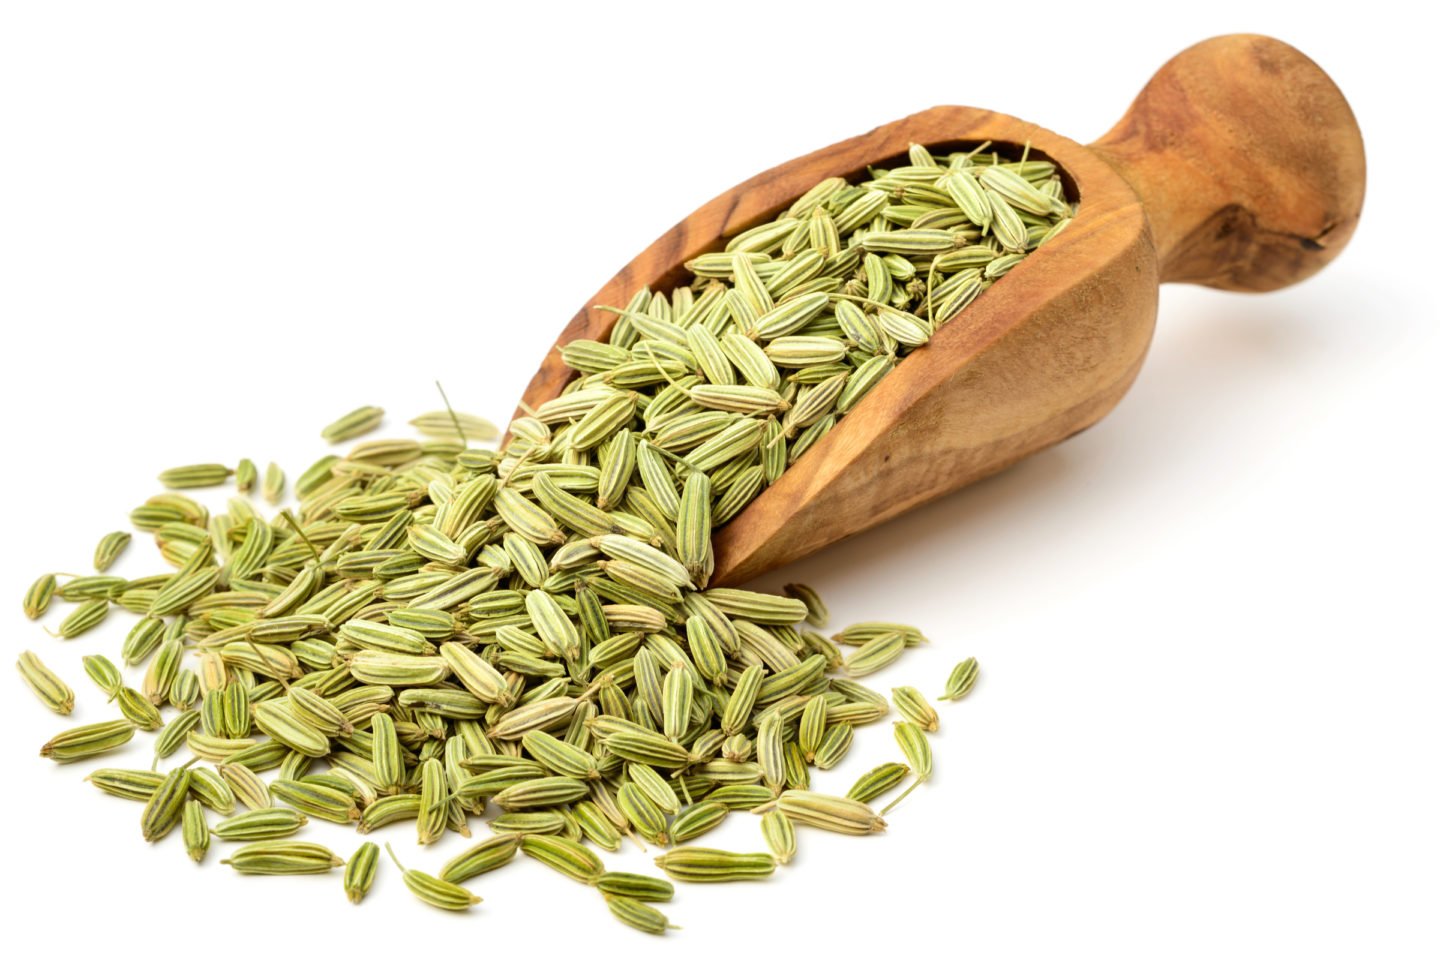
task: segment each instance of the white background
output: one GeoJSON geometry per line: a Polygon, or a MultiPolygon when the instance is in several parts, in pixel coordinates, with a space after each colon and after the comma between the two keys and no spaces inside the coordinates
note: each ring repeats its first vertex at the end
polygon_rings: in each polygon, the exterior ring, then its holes
{"type": "MultiPolygon", "coordinates": [[[[736,3],[718,5],[7,3],[0,18],[0,254],[5,447],[0,589],[13,598],[3,621],[11,655],[32,648],[70,680],[81,701],[70,723],[47,714],[13,676],[4,682],[0,902],[13,944],[126,956],[202,948],[211,960],[307,946],[349,956],[552,948],[789,956],[821,946],[862,957],[919,950],[981,958],[1435,958],[1437,885],[1435,538],[1436,305],[1430,210],[1437,142],[1423,103],[1434,48],[1394,5],[1200,3],[1174,16],[1151,5],[736,3]],[[970,700],[944,709],[936,781],[894,812],[888,834],[859,840],[803,834],[798,861],[767,884],[685,889],[667,911],[684,930],[654,941],[611,922],[597,896],[528,862],[473,882],[486,903],[457,918],[414,903],[388,864],[363,908],[347,905],[338,878],[254,879],[188,863],[177,837],[150,848],[138,836],[139,805],[103,796],[34,752],[54,730],[111,716],[78,664],[82,653],[117,650],[128,615],[75,642],[54,641],[19,615],[19,595],[42,570],[85,571],[95,541],[152,492],[158,469],[194,461],[277,458],[295,474],[322,451],[318,426],[360,403],[385,405],[392,426],[436,405],[437,377],[460,408],[503,420],[558,328],[621,264],[702,201],[766,167],[936,103],[974,104],[1031,119],[1084,142],[1101,135],[1165,58],[1208,35],[1245,30],[1280,36],[1315,58],[1348,94],[1366,136],[1370,168],[1367,208],[1351,247],[1317,279],[1269,296],[1166,287],[1151,357],[1128,399],[1099,427],[1000,476],[783,572],[824,591],[839,621],[888,617],[920,623],[935,641],[875,680],[938,691],[951,664],[974,653],[985,674],[970,700]]],[[[884,724],[864,730],[849,764],[818,783],[842,792],[858,772],[896,753],[884,724]]],[[[459,846],[421,852],[399,827],[387,832],[411,866],[435,868],[459,846]]],[[[755,821],[737,814],[715,841],[738,849],[760,846],[755,821]]],[[[157,571],[154,549],[137,538],[120,572],[157,571]]],[[[354,837],[313,832],[347,854],[354,837]]],[[[646,865],[634,850],[611,866],[646,865]]]]}

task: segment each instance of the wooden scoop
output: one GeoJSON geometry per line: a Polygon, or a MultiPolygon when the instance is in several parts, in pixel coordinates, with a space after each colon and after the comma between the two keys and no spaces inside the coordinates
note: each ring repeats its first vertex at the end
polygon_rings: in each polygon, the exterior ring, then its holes
{"type": "Polygon", "coordinates": [[[571,377],[558,348],[576,338],[605,340],[617,316],[596,306],[625,304],[644,285],[662,291],[687,278],[682,264],[783,211],[810,186],[827,177],[856,177],[869,165],[901,164],[911,142],[944,149],[988,141],[1055,161],[1079,210],[1069,227],[1005,276],[901,363],[820,441],[717,534],[713,584],[738,584],[975,481],[1091,426],[1115,406],[1137,375],[1152,337],[1160,282],[1186,282],[1239,291],[1272,291],[1317,272],[1344,247],[1356,225],[1364,194],[1365,164],[1361,135],[1347,101],[1326,74],[1299,51],[1267,36],[1236,35],[1213,38],[1183,51],[1158,71],[1113,130],[1088,147],[1008,115],[966,107],[935,107],[802,157],[754,177],[697,209],[624,267],[568,324],[523,396],[531,409],[556,396],[571,377]]]}

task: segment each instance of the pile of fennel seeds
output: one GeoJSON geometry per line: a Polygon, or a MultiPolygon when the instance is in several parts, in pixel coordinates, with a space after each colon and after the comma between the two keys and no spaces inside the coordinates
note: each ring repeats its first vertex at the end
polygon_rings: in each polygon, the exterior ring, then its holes
{"type": "MultiPolygon", "coordinates": [[[[756,495],[859,397],[839,402],[869,363],[895,361],[964,283],[982,286],[1004,272],[1005,236],[1029,249],[1066,223],[1057,203],[1045,230],[1001,228],[1006,172],[1042,196],[1060,195],[1048,164],[987,162],[982,154],[932,159],[917,147],[909,165],[858,187],[819,185],[786,218],[738,237],[730,252],[698,258],[692,287],[632,300],[608,344],[569,344],[565,356],[583,375],[560,397],[513,425],[513,441],[499,454],[467,447],[464,415],[431,414],[421,421],[435,440],[364,442],[344,457],[325,456],[296,481],[299,509],[266,522],[242,496],[217,517],[178,492],[154,497],[131,518],[154,537],[175,573],[134,581],[104,576],[38,581],[25,603],[37,617],[55,596],[78,603],[59,628],[69,638],[97,625],[116,604],[143,615],[120,654],[145,679],[133,689],[109,660],[87,658],[87,673],[112,697],[123,720],[62,733],[44,748],[57,761],[93,756],[158,726],[157,759],[187,749],[194,757],[166,773],[102,769],[91,780],[108,792],[145,801],[141,833],[154,841],[178,827],[192,857],[206,858],[211,838],[246,843],[224,860],[247,873],[327,872],[343,863],[324,847],[288,839],[310,817],[358,824],[362,832],[409,820],[424,844],[494,808],[494,836],[432,875],[404,870],[405,884],[428,904],[459,909],[475,902],[459,884],[522,853],[598,888],[620,920],[658,933],[667,923],[649,903],[671,890],[664,880],[606,873],[591,846],[614,850],[624,835],[679,846],[656,863],[682,881],[764,877],[794,852],[795,823],[860,834],[884,827],[868,801],[932,768],[926,735],[939,721],[918,690],[896,689],[897,737],[904,759],[866,773],[844,797],[809,792],[810,768],[828,769],[846,755],[856,726],[887,716],[889,702],[852,679],[887,665],[923,637],[902,624],[859,624],[829,639],[808,628],[823,623],[823,605],[803,587],[786,597],[708,588],[710,532],[756,495]],[[757,811],[769,854],[737,854],[688,845],[737,810],[757,811]],[[972,185],[992,207],[990,223],[975,224],[960,205],[972,185]],[[796,285],[787,270],[808,255],[821,266],[796,285]],[[857,227],[845,214],[886,197],[869,222],[857,227]]],[[[368,844],[346,862],[345,890],[363,898],[380,860],[368,844]]],[[[225,465],[195,465],[162,475],[175,488],[223,483],[233,474],[225,465]]],[[[376,426],[383,413],[365,407],[326,429],[327,440],[350,439],[376,426]]],[[[48,704],[67,708],[59,679],[22,658],[21,672],[48,704]]],[[[976,676],[973,660],[958,666],[945,696],[963,696],[976,676]]],[[[128,542],[116,533],[97,548],[96,568],[106,567],[128,542]]],[[[261,482],[248,460],[232,472],[243,493],[261,482]]],[[[276,499],[284,477],[271,465],[261,490],[276,499]]]]}

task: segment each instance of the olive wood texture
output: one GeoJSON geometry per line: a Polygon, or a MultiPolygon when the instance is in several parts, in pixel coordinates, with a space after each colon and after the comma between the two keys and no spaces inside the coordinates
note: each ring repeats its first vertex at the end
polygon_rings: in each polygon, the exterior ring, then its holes
{"type": "Polygon", "coordinates": [[[1161,281],[1198,283],[1231,290],[1268,291],[1296,282],[1318,271],[1342,249],[1356,226],[1364,195],[1364,155],[1359,130],[1343,95],[1318,66],[1287,44],[1263,36],[1237,35],[1209,39],[1180,53],[1161,68],[1113,130],[1089,147],[1008,115],[966,107],[935,107],[771,169],[708,202],[661,237],[604,286],[566,327],[522,398],[532,408],[557,395],[573,375],[560,359],[559,347],[577,338],[605,340],[616,318],[599,305],[623,305],[643,286],[663,291],[686,278],[683,263],[781,212],[819,179],[855,176],[870,166],[902,161],[911,142],[943,148],[987,142],[1055,161],[1079,210],[1069,227],[1027,258],[905,359],[823,438],[716,535],[714,584],[738,584],[1003,469],[1090,426],[1111,410],[1134,381],[1152,337],[1161,281]]]}

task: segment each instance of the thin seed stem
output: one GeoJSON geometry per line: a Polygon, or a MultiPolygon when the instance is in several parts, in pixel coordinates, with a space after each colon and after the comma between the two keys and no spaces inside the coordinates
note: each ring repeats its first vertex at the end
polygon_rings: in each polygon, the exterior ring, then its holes
{"type": "Polygon", "coordinates": [[[281,516],[302,540],[311,552],[317,562],[321,561],[321,554],[310,540],[305,534],[293,516],[289,508],[281,511],[281,516]]]}
{"type": "Polygon", "coordinates": [[[916,779],[907,787],[908,788],[879,812],[882,817],[887,814],[902,801],[924,781],[916,779]]]}
{"type": "Polygon", "coordinates": [[[435,384],[457,433],[460,437],[462,443],[465,447],[469,447],[467,439],[459,419],[449,401],[445,391],[440,382],[436,380],[435,384]]]}

